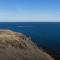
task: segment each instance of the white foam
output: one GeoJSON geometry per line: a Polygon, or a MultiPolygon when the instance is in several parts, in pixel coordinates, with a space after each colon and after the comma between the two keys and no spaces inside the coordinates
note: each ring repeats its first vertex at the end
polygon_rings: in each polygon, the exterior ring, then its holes
{"type": "Polygon", "coordinates": [[[19,27],[33,27],[31,26],[16,26],[19,27]]]}

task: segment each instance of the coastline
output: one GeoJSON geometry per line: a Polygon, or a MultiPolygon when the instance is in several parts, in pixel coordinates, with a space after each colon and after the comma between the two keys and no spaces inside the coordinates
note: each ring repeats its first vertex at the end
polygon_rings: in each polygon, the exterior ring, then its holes
{"type": "Polygon", "coordinates": [[[21,33],[15,32],[10,30],[0,30],[0,49],[1,51],[0,52],[5,52],[5,53],[0,53],[0,58],[1,60],[5,60],[6,59],[6,60],[10,58],[14,59],[14,60],[18,60],[18,58],[22,60],[28,59],[27,60],[40,60],[41,59],[41,60],[55,60],[50,55],[45,52],[43,50],[41,50],[34,44],[31,39],[25,35],[21,33]],[[16,55],[15,55],[15,51],[18,56],[16,57],[16,55]],[[14,54],[11,56],[12,53],[14,54]],[[15,56],[15,58],[12,57],[15,56]],[[7,53],[9,54],[7,55],[7,53]],[[9,55],[9,57],[7,57],[9,55]],[[3,59],[2,57],[4,57],[3,59]],[[11,53],[11,52],[13,52],[11,53]],[[19,55],[21,55],[19,56],[19,55]],[[24,57],[22,58],[22,57],[24,57]],[[2,49],[2,50],[1,49],[2,49]],[[10,53],[9,52],[10,52],[10,53]],[[18,53],[17,53],[18,52],[18,53]],[[24,53],[23,53],[24,52],[24,53]],[[22,53],[23,53],[23,54],[22,53]],[[1,57],[2,56],[2,57],[1,57]],[[5,59],[4,58],[5,58],[5,59]],[[15,59],[16,58],[16,59],[15,59]]]}

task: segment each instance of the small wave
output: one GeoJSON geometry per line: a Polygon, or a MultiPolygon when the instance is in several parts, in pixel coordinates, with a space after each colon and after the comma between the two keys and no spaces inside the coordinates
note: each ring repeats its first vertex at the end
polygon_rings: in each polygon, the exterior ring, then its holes
{"type": "Polygon", "coordinates": [[[19,27],[25,27],[23,26],[16,26],[19,27]]]}
{"type": "Polygon", "coordinates": [[[16,26],[19,27],[33,27],[31,26],[16,26]]]}

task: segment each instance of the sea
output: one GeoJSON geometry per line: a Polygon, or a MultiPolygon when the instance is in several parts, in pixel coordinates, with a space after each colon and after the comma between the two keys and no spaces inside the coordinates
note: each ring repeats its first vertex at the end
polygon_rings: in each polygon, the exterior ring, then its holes
{"type": "Polygon", "coordinates": [[[0,22],[0,29],[7,29],[12,30],[18,32],[20,32],[24,34],[29,37],[30,36],[33,42],[40,48],[42,48],[47,52],[55,56],[60,57],[60,22],[0,22]]]}

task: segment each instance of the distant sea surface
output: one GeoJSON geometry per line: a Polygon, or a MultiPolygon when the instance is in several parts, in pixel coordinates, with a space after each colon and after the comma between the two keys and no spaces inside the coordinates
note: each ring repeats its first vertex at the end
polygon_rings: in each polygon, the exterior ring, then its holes
{"type": "Polygon", "coordinates": [[[54,51],[54,53],[58,54],[59,56],[60,52],[60,23],[58,22],[0,22],[0,29],[9,29],[14,31],[23,33],[27,35],[27,36],[31,36],[33,41],[40,47],[50,49],[54,51]]]}

